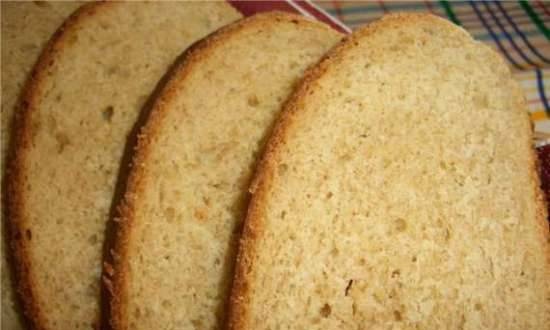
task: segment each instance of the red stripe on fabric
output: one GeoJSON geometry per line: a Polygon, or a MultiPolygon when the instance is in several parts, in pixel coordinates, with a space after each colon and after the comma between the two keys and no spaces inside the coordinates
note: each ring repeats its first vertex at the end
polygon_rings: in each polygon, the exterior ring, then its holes
{"type": "Polygon", "coordinates": [[[547,16],[550,16],[550,11],[547,9],[545,4],[539,0],[537,0],[535,1],[538,6],[542,9],[547,16]]]}
{"type": "Polygon", "coordinates": [[[329,25],[333,28],[341,32],[345,33],[349,32],[348,31],[338,24],[334,22],[329,18],[328,19],[327,14],[326,14],[316,8],[306,1],[302,0],[294,0],[293,2],[309,13],[314,17],[319,20],[329,25]]]}
{"type": "Polygon", "coordinates": [[[435,12],[432,5],[431,0],[424,0],[424,3],[428,9],[431,13],[435,13],[435,12]]]}
{"type": "Polygon", "coordinates": [[[337,17],[339,20],[343,22],[344,21],[342,12],[340,2],[339,0],[332,0],[332,3],[334,8],[336,12],[337,17]]]}
{"type": "Polygon", "coordinates": [[[381,7],[384,12],[384,13],[388,12],[388,10],[383,1],[381,0],[377,0],[378,5],[381,7]]]}
{"type": "Polygon", "coordinates": [[[261,12],[270,11],[274,11],[274,10],[300,14],[299,11],[294,8],[285,1],[253,1],[231,0],[227,0],[230,4],[245,16],[250,16],[257,13],[261,12]]]}

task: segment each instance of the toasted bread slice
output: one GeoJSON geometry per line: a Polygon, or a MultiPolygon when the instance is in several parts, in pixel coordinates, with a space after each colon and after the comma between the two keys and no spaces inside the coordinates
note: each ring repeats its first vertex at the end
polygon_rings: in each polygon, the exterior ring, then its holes
{"type": "Polygon", "coordinates": [[[120,161],[128,134],[142,107],[157,82],[178,54],[189,45],[219,27],[241,16],[227,3],[147,2],[105,2],[88,4],[71,16],[58,31],[42,54],[26,86],[16,124],[17,133],[14,139],[14,152],[10,160],[8,179],[8,214],[12,227],[12,241],[14,245],[19,289],[31,327],[41,329],[88,329],[97,321],[99,303],[102,244],[120,161]]]}
{"type": "MultiPolygon", "coordinates": [[[[3,182],[7,151],[13,117],[20,91],[27,77],[44,46],[55,31],[68,16],[83,3],[75,1],[65,2],[8,2],[4,1],[1,3],[2,61],[1,68],[2,72],[1,125],[1,167],[0,182],[3,182]]],[[[6,247],[7,243],[5,232],[5,223],[2,223],[1,248],[1,284],[2,292],[1,329],[17,330],[23,328],[15,301],[15,292],[11,277],[6,247]]],[[[3,215],[1,220],[7,219],[3,215]]]]}
{"type": "Polygon", "coordinates": [[[532,135],[525,99],[503,60],[493,50],[473,40],[464,30],[438,17],[415,14],[391,15],[357,31],[334,49],[307,75],[289,101],[269,141],[252,189],[253,194],[239,250],[229,329],[547,329],[550,322],[550,264],[549,237],[532,144],[532,135]]]}
{"type": "Polygon", "coordinates": [[[114,265],[107,267],[106,282],[112,293],[111,308],[112,325],[114,329],[220,329],[225,315],[225,303],[231,282],[237,236],[246,209],[248,183],[259,151],[274,119],[295,83],[309,65],[317,62],[325,51],[340,39],[341,35],[324,24],[293,15],[278,13],[267,13],[243,19],[214,33],[187,52],[154,103],[151,114],[140,135],[121,211],[114,249],[114,265]]]}

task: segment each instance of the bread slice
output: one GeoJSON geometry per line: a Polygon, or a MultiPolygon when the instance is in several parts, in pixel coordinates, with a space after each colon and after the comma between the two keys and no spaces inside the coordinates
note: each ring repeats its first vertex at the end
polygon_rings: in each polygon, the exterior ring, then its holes
{"type": "Polygon", "coordinates": [[[269,142],[251,190],[253,194],[241,241],[231,302],[230,329],[547,329],[550,322],[550,259],[548,226],[537,174],[525,99],[501,57],[473,39],[463,30],[442,19],[428,15],[396,13],[360,29],[332,50],[307,76],[289,100],[269,142]]]}
{"type": "MultiPolygon", "coordinates": [[[[1,53],[2,88],[1,107],[1,166],[0,183],[3,182],[9,136],[11,132],[11,124],[16,105],[16,101],[26,78],[44,46],[54,32],[63,21],[67,17],[83,3],[81,2],[10,2],[2,1],[1,6],[1,53]]],[[[17,310],[15,300],[15,292],[11,278],[10,269],[6,254],[7,240],[5,240],[5,224],[2,222],[1,247],[1,287],[2,292],[1,329],[17,330],[23,328],[17,310]]],[[[3,222],[6,217],[2,216],[3,222]]]]}
{"type": "Polygon", "coordinates": [[[40,329],[90,329],[98,315],[102,250],[102,244],[120,161],[128,134],[141,109],[156,83],[179,53],[193,42],[219,27],[241,16],[227,3],[147,2],[105,2],[86,5],[68,19],[53,38],[41,56],[25,89],[16,124],[15,151],[10,159],[8,183],[8,209],[17,266],[18,286],[32,327],[40,329]]]}
{"type": "Polygon", "coordinates": [[[224,305],[231,281],[236,239],[246,209],[248,185],[256,157],[278,111],[307,66],[315,62],[342,37],[326,25],[293,15],[278,13],[268,13],[246,18],[216,32],[189,50],[154,103],[151,114],[141,133],[120,215],[120,223],[114,249],[114,266],[107,268],[106,282],[113,294],[111,302],[112,328],[119,329],[221,329],[225,313],[224,305]]]}

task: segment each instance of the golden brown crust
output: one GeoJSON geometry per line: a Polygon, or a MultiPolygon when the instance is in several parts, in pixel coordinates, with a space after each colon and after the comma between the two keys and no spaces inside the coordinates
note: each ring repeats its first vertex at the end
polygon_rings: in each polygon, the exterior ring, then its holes
{"type": "MultiPolygon", "coordinates": [[[[410,24],[420,20],[429,20],[439,24],[443,23],[452,26],[450,22],[430,14],[406,13],[388,15],[356,31],[344,39],[325,54],[318,64],[307,70],[303,78],[287,101],[267,143],[262,158],[257,166],[254,178],[250,188],[252,195],[249,205],[238,250],[233,286],[230,297],[230,309],[227,330],[240,330],[251,329],[249,322],[250,285],[253,281],[254,273],[253,263],[256,256],[256,243],[261,240],[261,236],[264,225],[263,220],[264,215],[262,208],[270,187],[277,162],[279,146],[285,144],[285,139],[304,100],[316,87],[317,81],[324,75],[331,66],[340,61],[342,56],[347,50],[356,47],[357,40],[389,26],[398,26],[404,24],[410,24]]],[[[536,191],[538,216],[542,228],[549,229],[546,220],[546,208],[540,186],[535,163],[536,156],[533,149],[532,169],[533,177],[533,187],[536,191]]],[[[547,267],[550,266],[550,236],[547,229],[544,235],[545,239],[541,244],[546,247],[548,259],[547,267]]],[[[470,37],[463,29],[465,36],[470,37]]],[[[531,137],[527,142],[531,144],[531,137]]]]}
{"type": "Polygon", "coordinates": [[[106,265],[103,273],[105,286],[109,292],[110,324],[111,328],[119,330],[128,329],[127,300],[127,292],[130,275],[128,269],[128,252],[130,248],[132,233],[134,226],[134,210],[143,191],[146,174],[146,166],[150,151],[152,142],[161,131],[161,124],[166,112],[171,110],[167,105],[173,100],[189,74],[205,58],[220,45],[242,30],[258,25],[270,24],[274,22],[285,21],[300,25],[313,25],[330,30],[328,26],[296,15],[278,12],[269,12],[255,15],[230,24],[222,28],[201,40],[185,51],[169,73],[167,82],[161,89],[160,94],[152,106],[148,120],[141,130],[137,142],[124,198],[118,208],[116,236],[111,245],[112,257],[106,265]]]}
{"type": "Polygon", "coordinates": [[[27,80],[21,96],[15,116],[9,153],[9,161],[6,172],[6,192],[5,197],[6,213],[8,221],[8,233],[14,268],[17,289],[19,297],[22,303],[24,315],[30,329],[46,329],[46,318],[41,309],[41,303],[37,297],[32,264],[30,259],[28,242],[31,238],[27,222],[27,216],[25,212],[25,195],[24,190],[27,185],[27,178],[25,174],[26,157],[32,142],[32,115],[37,110],[36,105],[48,68],[54,64],[57,54],[62,51],[66,45],[67,31],[72,29],[94,15],[100,9],[108,7],[106,2],[97,2],[84,5],[75,11],[61,26],[52,37],[41,54],[27,80]]]}

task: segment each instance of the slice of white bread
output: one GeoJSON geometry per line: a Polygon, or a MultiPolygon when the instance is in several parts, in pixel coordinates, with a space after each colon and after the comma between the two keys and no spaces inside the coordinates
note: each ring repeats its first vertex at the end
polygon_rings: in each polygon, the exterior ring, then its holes
{"type": "MultiPolygon", "coordinates": [[[[2,87],[1,108],[1,169],[0,182],[3,182],[7,151],[11,125],[18,97],[26,78],[44,46],[55,31],[68,16],[83,3],[74,1],[68,2],[13,2],[1,1],[1,72],[2,87]]],[[[8,330],[23,329],[15,303],[15,293],[10,275],[10,268],[7,261],[5,233],[5,223],[3,222],[1,239],[1,288],[2,292],[1,313],[1,328],[8,330]]],[[[7,219],[3,215],[1,220],[7,219]]]]}
{"type": "Polygon", "coordinates": [[[195,41],[221,26],[242,17],[228,3],[152,2],[105,2],[86,5],[69,18],[55,35],[42,54],[25,88],[20,110],[17,114],[14,154],[10,157],[7,198],[12,242],[15,254],[19,290],[23,299],[25,312],[32,327],[42,329],[88,329],[98,320],[100,281],[103,238],[120,162],[127,136],[148,96],[178,54],[195,41]]]}
{"type": "Polygon", "coordinates": [[[152,106],[150,117],[141,131],[121,211],[114,249],[114,266],[106,266],[106,283],[111,292],[111,325],[115,329],[221,329],[225,316],[225,304],[230,287],[238,233],[245,214],[248,197],[247,189],[257,155],[283,102],[308,66],[317,62],[325,52],[340,39],[341,35],[326,25],[297,16],[280,13],[267,13],[247,18],[223,28],[199,43],[187,52],[152,106]]]}
{"type": "Polygon", "coordinates": [[[525,98],[503,60],[493,50],[473,40],[465,31],[438,17],[415,14],[391,15],[359,30],[333,49],[306,77],[288,102],[270,138],[251,190],[253,194],[241,242],[231,300],[230,329],[546,329],[550,323],[550,259],[548,225],[539,183],[525,98]]]}

